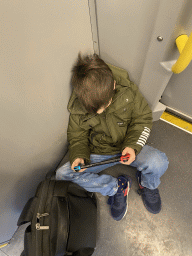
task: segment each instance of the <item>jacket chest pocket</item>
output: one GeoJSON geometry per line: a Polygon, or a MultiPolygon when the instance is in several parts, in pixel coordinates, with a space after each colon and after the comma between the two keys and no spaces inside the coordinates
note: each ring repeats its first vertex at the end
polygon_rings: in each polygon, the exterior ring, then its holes
{"type": "Polygon", "coordinates": [[[119,127],[123,127],[127,126],[127,122],[117,122],[117,124],[119,127]]]}
{"type": "Polygon", "coordinates": [[[116,120],[117,126],[120,127],[128,127],[131,121],[130,117],[129,119],[124,120],[122,119],[123,120],[119,119],[121,120],[116,120]]]}
{"type": "MultiPolygon", "coordinates": [[[[115,113],[114,113],[117,119],[121,123],[120,121],[125,122],[126,122],[130,123],[130,121],[132,114],[133,108],[133,104],[131,103],[127,106],[125,106],[115,111],[115,113]]],[[[121,125],[122,124],[118,125],[121,126],[121,125]]]]}

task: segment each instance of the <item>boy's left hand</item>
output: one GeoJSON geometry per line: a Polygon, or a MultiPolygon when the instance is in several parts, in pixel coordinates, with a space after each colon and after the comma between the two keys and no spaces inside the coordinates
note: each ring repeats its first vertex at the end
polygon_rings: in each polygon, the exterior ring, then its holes
{"type": "Polygon", "coordinates": [[[130,157],[128,161],[126,162],[124,162],[120,161],[120,163],[127,165],[129,165],[134,161],[136,157],[134,149],[127,147],[122,151],[122,155],[126,155],[127,153],[130,154],[130,157]]]}

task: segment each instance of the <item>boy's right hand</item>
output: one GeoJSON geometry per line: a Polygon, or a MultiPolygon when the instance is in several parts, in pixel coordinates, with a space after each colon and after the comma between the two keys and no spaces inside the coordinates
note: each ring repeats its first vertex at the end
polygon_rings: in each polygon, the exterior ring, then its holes
{"type": "MultiPolygon", "coordinates": [[[[84,165],[84,159],[80,158],[78,158],[72,163],[71,168],[75,173],[74,167],[79,165],[80,163],[84,165]]],[[[82,169],[77,172],[82,172],[86,170],[87,168],[83,169],[82,169]]]]}

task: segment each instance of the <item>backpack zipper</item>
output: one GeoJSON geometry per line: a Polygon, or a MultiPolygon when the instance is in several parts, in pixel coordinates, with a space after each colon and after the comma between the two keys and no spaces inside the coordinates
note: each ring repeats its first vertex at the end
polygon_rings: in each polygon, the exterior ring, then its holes
{"type": "Polygon", "coordinates": [[[36,229],[39,230],[48,230],[49,228],[49,226],[41,226],[39,222],[40,222],[40,218],[44,217],[49,215],[49,213],[42,213],[44,214],[37,213],[37,218],[36,229]]]}

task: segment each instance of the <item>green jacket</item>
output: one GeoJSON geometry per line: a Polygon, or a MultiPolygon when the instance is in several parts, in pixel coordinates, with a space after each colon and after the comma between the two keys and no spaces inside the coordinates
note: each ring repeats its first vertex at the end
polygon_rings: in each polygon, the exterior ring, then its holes
{"type": "Polygon", "coordinates": [[[113,73],[113,76],[116,81],[116,93],[112,100],[112,102],[104,112],[100,114],[89,114],[81,105],[76,95],[73,91],[68,104],[68,109],[70,113],[67,134],[69,145],[69,153],[70,163],[72,164],[76,158],[82,158],[86,160],[86,163],[90,163],[90,154],[111,155],[122,152],[126,146],[134,149],[137,155],[145,144],[149,136],[152,125],[152,112],[147,103],[147,102],[139,91],[137,86],[129,80],[129,77],[127,71],[108,64],[113,73]]]}

